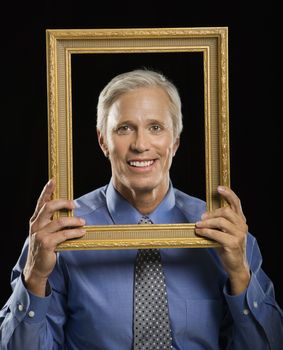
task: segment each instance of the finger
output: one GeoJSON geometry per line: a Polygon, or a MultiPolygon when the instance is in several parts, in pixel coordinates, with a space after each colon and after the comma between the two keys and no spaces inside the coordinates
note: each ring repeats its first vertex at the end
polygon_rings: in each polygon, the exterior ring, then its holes
{"type": "Polygon", "coordinates": [[[55,246],[69,239],[73,239],[82,237],[85,235],[86,231],[85,229],[81,228],[74,228],[72,229],[65,229],[67,230],[60,231],[55,234],[51,236],[51,243],[55,246]]]}
{"type": "Polygon", "coordinates": [[[240,216],[231,209],[230,206],[223,207],[219,208],[218,208],[210,212],[207,212],[205,213],[201,216],[202,220],[206,220],[214,218],[220,218],[220,217],[224,218],[232,223],[236,224],[234,225],[239,225],[243,223],[244,222],[245,224],[245,219],[242,215],[240,216]]]}
{"type": "Polygon", "coordinates": [[[46,202],[51,200],[52,198],[53,193],[55,189],[55,181],[54,179],[50,179],[44,187],[38,199],[36,207],[31,219],[32,222],[37,216],[42,207],[46,202]]]}
{"type": "Polygon", "coordinates": [[[55,212],[64,209],[70,210],[74,209],[74,202],[71,200],[63,199],[60,199],[56,200],[51,200],[45,203],[41,208],[36,218],[31,224],[31,232],[33,232],[38,231],[41,227],[45,227],[52,219],[54,215],[55,212]]]}
{"type": "Polygon", "coordinates": [[[36,230],[37,234],[44,235],[49,235],[64,229],[81,227],[85,225],[85,221],[83,218],[75,217],[60,217],[60,218],[50,221],[47,225],[43,227],[38,231],[37,232],[36,230]]]}
{"type": "Polygon", "coordinates": [[[215,241],[219,243],[224,247],[238,247],[239,245],[239,241],[240,241],[239,237],[225,233],[216,229],[210,228],[197,228],[196,226],[195,233],[199,236],[201,236],[215,241]]]}
{"type": "Polygon", "coordinates": [[[226,245],[228,242],[229,237],[224,237],[229,235],[226,235],[222,232],[219,231],[215,229],[201,228],[196,227],[195,229],[195,233],[200,236],[213,240],[221,244],[222,245],[226,245]]]}
{"type": "Polygon", "coordinates": [[[236,228],[238,227],[225,218],[221,217],[216,217],[218,218],[213,218],[196,222],[196,228],[203,229],[215,229],[222,232],[232,234],[236,234],[234,233],[238,231],[236,228]]]}
{"type": "Polygon", "coordinates": [[[65,229],[43,237],[41,237],[41,242],[40,247],[49,250],[55,250],[53,249],[59,244],[69,239],[73,239],[82,237],[85,235],[86,231],[84,228],[80,227],[78,228],[67,228],[65,229]]]}
{"type": "Polygon", "coordinates": [[[244,216],[241,204],[241,202],[237,195],[229,188],[225,186],[218,186],[217,191],[218,189],[218,192],[226,201],[233,211],[237,212],[236,213],[244,218],[244,220],[246,220],[245,216],[244,216]]]}

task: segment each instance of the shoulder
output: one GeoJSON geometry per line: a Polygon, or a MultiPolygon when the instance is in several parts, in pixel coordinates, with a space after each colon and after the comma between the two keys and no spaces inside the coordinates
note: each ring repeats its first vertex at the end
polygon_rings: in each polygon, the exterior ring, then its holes
{"type": "Polygon", "coordinates": [[[106,193],[107,185],[102,187],[101,187],[83,195],[84,196],[78,197],[75,201],[75,214],[78,216],[84,216],[89,214],[101,208],[106,206],[106,193]]]}
{"type": "Polygon", "coordinates": [[[199,220],[200,220],[201,215],[206,211],[206,202],[201,199],[187,194],[175,188],[174,189],[176,207],[183,212],[184,215],[188,218],[189,222],[195,222],[199,220]]]}

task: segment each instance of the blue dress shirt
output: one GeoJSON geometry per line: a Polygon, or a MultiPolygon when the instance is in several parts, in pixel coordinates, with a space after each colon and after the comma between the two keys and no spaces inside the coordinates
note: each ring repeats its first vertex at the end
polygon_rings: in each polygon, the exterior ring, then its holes
{"type": "MultiPolygon", "coordinates": [[[[57,264],[49,279],[50,291],[48,296],[40,298],[27,291],[22,281],[21,273],[26,261],[28,241],[26,241],[19,259],[12,273],[12,283],[13,293],[0,313],[1,333],[1,349],[25,350],[50,349],[87,350],[131,350],[133,341],[133,299],[134,265],[137,250],[66,251],[58,253],[57,264]]],[[[261,269],[261,255],[255,238],[248,233],[247,244],[247,257],[252,274],[250,283],[246,291],[240,295],[234,296],[229,295],[227,276],[214,249],[161,249],[161,253],[167,287],[168,301],[174,348],[178,350],[214,350],[218,349],[243,350],[281,350],[283,342],[283,314],[275,300],[272,282],[261,269]]],[[[76,200],[75,214],[85,219],[87,225],[136,224],[142,215],[115,190],[111,182],[110,184],[87,194],[76,200]]],[[[205,210],[205,203],[170,186],[168,193],[162,202],[149,217],[155,223],[181,223],[198,221],[205,210]]]]}

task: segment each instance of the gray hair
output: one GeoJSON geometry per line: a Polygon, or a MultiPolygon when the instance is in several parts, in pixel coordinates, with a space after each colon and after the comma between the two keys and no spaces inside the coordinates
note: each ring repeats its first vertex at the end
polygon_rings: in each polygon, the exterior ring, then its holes
{"type": "Polygon", "coordinates": [[[167,79],[164,75],[151,70],[142,69],[139,69],[117,75],[104,87],[99,96],[97,107],[97,129],[104,135],[106,135],[107,120],[110,108],[117,99],[123,94],[138,88],[145,87],[158,87],[163,89],[167,94],[170,101],[169,108],[173,124],[173,133],[175,138],[179,137],[182,131],[183,125],[182,121],[181,102],[179,94],[177,89],[173,83],[167,79]]]}

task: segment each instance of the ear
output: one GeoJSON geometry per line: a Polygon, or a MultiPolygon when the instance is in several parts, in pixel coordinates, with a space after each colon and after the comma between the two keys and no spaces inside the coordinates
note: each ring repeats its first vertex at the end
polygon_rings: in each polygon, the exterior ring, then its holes
{"type": "Polygon", "coordinates": [[[178,136],[178,139],[177,137],[173,146],[173,157],[174,157],[176,152],[177,152],[178,149],[180,144],[180,139],[178,136]]]}
{"type": "Polygon", "coordinates": [[[98,142],[106,158],[107,157],[108,159],[109,153],[109,152],[107,144],[105,138],[100,130],[97,129],[97,134],[98,142]]]}

